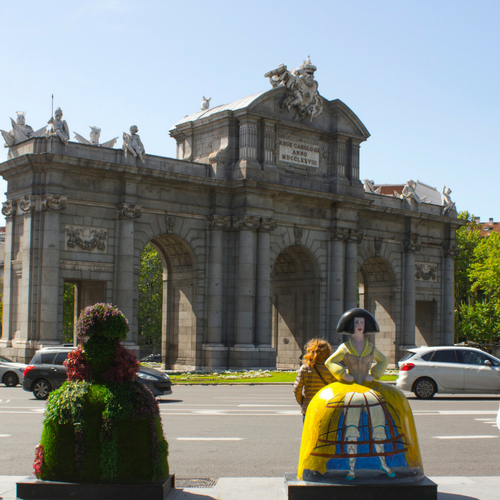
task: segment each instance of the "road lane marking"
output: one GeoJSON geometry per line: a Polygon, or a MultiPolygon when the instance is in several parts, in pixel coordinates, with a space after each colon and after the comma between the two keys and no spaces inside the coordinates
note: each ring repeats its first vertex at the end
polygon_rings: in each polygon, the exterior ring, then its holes
{"type": "Polygon", "coordinates": [[[498,412],[498,410],[416,410],[412,412],[415,415],[431,414],[440,415],[496,415],[498,412]]]}
{"type": "Polygon", "coordinates": [[[286,405],[276,404],[239,404],[238,407],[295,407],[298,405],[294,404],[286,405]]]}
{"type": "Polygon", "coordinates": [[[0,411],[0,414],[32,414],[30,415],[40,414],[44,413],[45,410],[44,409],[42,410],[20,411],[0,411]]]}
{"type": "Polygon", "coordinates": [[[191,437],[179,437],[181,438],[176,438],[176,440],[185,441],[240,441],[244,439],[245,438],[236,438],[232,437],[220,438],[213,437],[215,438],[191,437]]]}
{"type": "Polygon", "coordinates": [[[434,437],[432,438],[445,440],[446,439],[488,439],[497,438],[500,436],[494,435],[473,435],[465,436],[467,435],[462,435],[460,436],[432,436],[434,437]]]}
{"type": "Polygon", "coordinates": [[[0,434],[0,438],[7,437],[11,437],[11,435],[7,434],[0,434]]]}

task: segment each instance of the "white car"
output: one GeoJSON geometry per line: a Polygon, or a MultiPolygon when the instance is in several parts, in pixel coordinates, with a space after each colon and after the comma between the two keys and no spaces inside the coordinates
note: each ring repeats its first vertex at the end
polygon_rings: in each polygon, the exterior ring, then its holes
{"type": "Polygon", "coordinates": [[[408,349],[409,353],[399,362],[399,376],[395,385],[402,390],[414,392],[417,398],[426,399],[431,398],[437,393],[483,393],[500,394],[500,359],[478,349],[466,347],[452,346],[430,346],[411,349],[408,349]]]}
{"type": "Polygon", "coordinates": [[[22,363],[13,362],[13,361],[3,356],[0,356],[0,381],[8,387],[14,387],[23,381],[23,372],[27,365],[22,363]]]}

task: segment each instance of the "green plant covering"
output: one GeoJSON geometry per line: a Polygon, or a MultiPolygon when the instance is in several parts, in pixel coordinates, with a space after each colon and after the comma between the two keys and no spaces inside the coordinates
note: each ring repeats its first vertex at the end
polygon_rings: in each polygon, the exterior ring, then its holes
{"type": "Polygon", "coordinates": [[[137,483],[159,481],[168,478],[168,445],[164,438],[158,405],[152,393],[142,384],[134,380],[139,365],[134,356],[120,345],[118,339],[123,337],[123,325],[129,326],[124,317],[118,310],[107,304],[97,304],[84,310],[87,324],[79,320],[79,336],[87,339],[86,343],[71,353],[66,364],[68,381],[50,395],[47,405],[41,440],[37,450],[34,467],[36,476],[41,479],[66,482],[127,483],[137,483]],[[113,334],[106,329],[109,320],[113,334]]]}

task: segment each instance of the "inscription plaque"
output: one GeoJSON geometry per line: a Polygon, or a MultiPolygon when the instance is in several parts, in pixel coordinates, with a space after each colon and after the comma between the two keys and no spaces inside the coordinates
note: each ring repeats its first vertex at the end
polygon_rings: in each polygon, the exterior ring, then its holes
{"type": "Polygon", "coordinates": [[[300,165],[304,167],[312,167],[317,168],[319,167],[320,153],[320,147],[313,144],[301,142],[291,139],[279,139],[279,152],[278,157],[280,161],[300,165]]]}

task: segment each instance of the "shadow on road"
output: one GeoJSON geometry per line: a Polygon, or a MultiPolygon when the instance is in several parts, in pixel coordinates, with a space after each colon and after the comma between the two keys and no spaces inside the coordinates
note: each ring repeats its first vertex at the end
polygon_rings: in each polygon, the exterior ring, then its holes
{"type": "MultiPolygon", "coordinates": [[[[167,500],[203,500],[214,499],[214,496],[189,492],[177,488],[174,492],[169,493],[167,500]]],[[[452,500],[454,499],[449,499],[452,500]]]]}
{"type": "Polygon", "coordinates": [[[438,492],[438,500],[480,500],[476,497],[474,497],[457,494],[448,493],[444,493],[438,492]]]}
{"type": "Polygon", "coordinates": [[[165,400],[161,399],[157,399],[157,401],[159,404],[176,403],[181,403],[184,401],[182,400],[175,400],[171,399],[165,400]]]}

